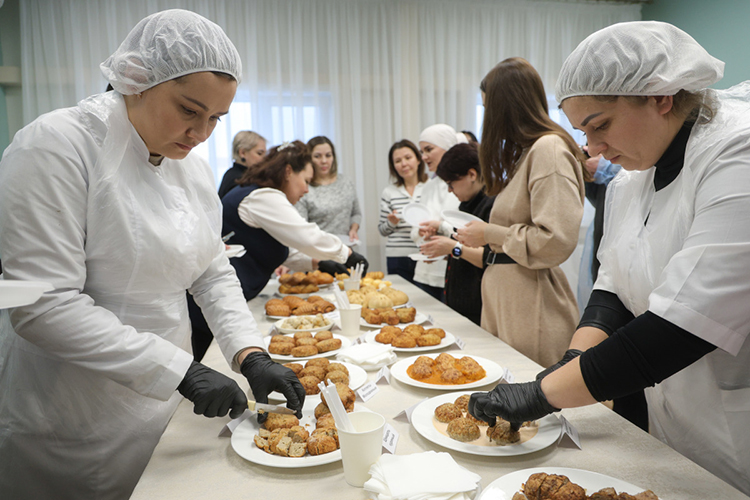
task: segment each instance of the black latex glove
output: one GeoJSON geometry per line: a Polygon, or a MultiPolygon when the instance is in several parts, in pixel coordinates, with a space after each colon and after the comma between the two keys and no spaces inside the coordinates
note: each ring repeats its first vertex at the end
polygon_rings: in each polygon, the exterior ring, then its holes
{"type": "Polygon", "coordinates": [[[325,272],[334,276],[337,274],[348,274],[348,270],[346,265],[336,262],[332,260],[326,260],[318,262],[318,268],[321,272],[325,272]]]}
{"type": "Polygon", "coordinates": [[[231,419],[238,418],[247,408],[247,398],[236,382],[230,378],[200,363],[193,361],[177,389],[186,398],[194,403],[194,413],[203,415],[207,417],[226,416],[228,411],[231,419]]]}
{"type": "Polygon", "coordinates": [[[518,384],[498,384],[492,391],[485,393],[473,393],[470,397],[468,409],[470,414],[477,418],[486,422],[491,425],[495,424],[495,417],[498,416],[510,422],[512,427],[517,430],[523,422],[535,420],[560,410],[550,405],[541,389],[541,381],[536,381],[518,384]]]}
{"type": "Polygon", "coordinates": [[[369,267],[369,263],[366,258],[362,255],[356,252],[352,251],[351,255],[348,258],[345,264],[346,268],[352,268],[356,265],[360,263],[364,263],[363,277],[367,271],[369,267]]]}
{"type": "MultiPolygon", "coordinates": [[[[240,371],[247,379],[256,401],[262,403],[268,403],[268,394],[274,391],[282,393],[287,398],[287,407],[295,410],[298,418],[302,418],[302,409],[305,398],[305,390],[292,370],[272,360],[266,352],[250,352],[241,363],[240,371]]],[[[267,419],[267,414],[259,413],[258,418],[259,423],[263,423],[267,419]]]]}
{"type": "Polygon", "coordinates": [[[583,351],[576,349],[568,349],[565,353],[561,360],[555,364],[549,367],[541,372],[536,376],[536,380],[541,381],[545,377],[554,371],[560,368],[575,358],[581,355],[583,351]]]}

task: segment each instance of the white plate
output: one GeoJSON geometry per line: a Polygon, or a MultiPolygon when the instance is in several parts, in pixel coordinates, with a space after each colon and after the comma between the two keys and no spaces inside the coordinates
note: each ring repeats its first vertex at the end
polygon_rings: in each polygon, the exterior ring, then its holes
{"type": "Polygon", "coordinates": [[[416,202],[412,202],[404,206],[402,213],[403,219],[412,226],[418,227],[421,222],[425,222],[434,219],[434,218],[429,210],[426,206],[416,202]]]}
{"type": "MultiPolygon", "coordinates": [[[[349,387],[354,391],[361,387],[367,380],[367,374],[364,369],[356,365],[347,362],[339,361],[334,362],[342,364],[349,370],[349,387]]],[[[276,401],[286,401],[286,397],[281,393],[274,391],[268,395],[268,399],[276,401]]],[[[320,400],[320,394],[314,395],[306,395],[305,402],[309,399],[315,399],[320,400]]]]}
{"type": "Polygon", "coordinates": [[[35,303],[41,297],[42,293],[53,290],[53,286],[47,282],[12,280],[0,280],[0,309],[18,307],[35,303]]]}
{"type": "MultiPolygon", "coordinates": [[[[239,424],[234,431],[231,438],[231,444],[236,453],[248,461],[262,465],[280,468],[296,468],[309,467],[336,462],[341,459],[340,449],[326,454],[314,456],[308,455],[299,458],[285,457],[270,454],[258,448],[254,442],[254,437],[258,432],[260,427],[254,414],[239,424]]],[[[303,409],[303,417],[299,423],[310,432],[315,429],[314,407],[320,402],[306,399],[303,409]]]]}
{"type": "MultiPolygon", "coordinates": [[[[409,325],[414,324],[421,324],[427,322],[428,318],[427,316],[419,312],[416,312],[415,319],[413,322],[407,323],[401,323],[393,326],[398,326],[402,328],[409,325]]],[[[364,318],[360,318],[360,325],[366,327],[371,328],[375,328],[380,329],[381,327],[386,325],[382,323],[377,325],[372,324],[365,322],[364,318]]]]}
{"type": "MultiPolygon", "coordinates": [[[[327,313],[323,313],[324,317],[333,321],[339,318],[339,313],[335,310],[327,313]]],[[[280,320],[298,317],[294,315],[286,316],[275,316],[266,314],[267,318],[275,320],[280,320]]],[[[308,331],[306,330],[300,330],[303,331],[308,331]]],[[[334,304],[335,306],[335,301],[334,304]]]]}
{"type": "MultiPolygon", "coordinates": [[[[274,360],[278,361],[287,362],[304,361],[316,358],[329,357],[336,355],[342,349],[351,345],[351,339],[337,334],[333,334],[333,337],[341,340],[342,344],[341,348],[311,356],[303,357],[296,357],[289,355],[284,355],[274,354],[269,352],[269,356],[274,360]]],[[[271,336],[265,336],[264,341],[267,349],[271,340],[271,336]]]]}
{"type": "Polygon", "coordinates": [[[473,215],[469,213],[456,210],[443,210],[441,213],[442,218],[451,224],[457,229],[462,228],[469,222],[474,221],[482,221],[482,219],[473,215]]]}
{"type": "MultiPolygon", "coordinates": [[[[475,444],[461,442],[453,439],[437,430],[433,422],[434,410],[441,404],[454,402],[461,394],[471,394],[471,392],[452,392],[431,398],[419,404],[414,410],[412,414],[411,422],[416,431],[429,441],[449,449],[475,455],[488,456],[510,456],[521,455],[535,452],[545,448],[556,442],[560,435],[561,429],[561,423],[553,414],[538,420],[538,433],[526,442],[512,445],[480,446],[475,444]]],[[[486,438],[486,426],[480,426],[482,436],[486,438]]]]}
{"type": "MultiPolygon", "coordinates": [[[[468,355],[470,357],[479,363],[486,372],[485,377],[471,383],[447,385],[430,384],[413,379],[407,374],[407,368],[414,363],[419,356],[414,356],[400,360],[390,367],[390,371],[392,376],[396,378],[399,382],[416,387],[436,390],[449,391],[454,391],[482,387],[497,381],[503,376],[503,368],[495,362],[488,359],[472,355],[468,355]]],[[[458,359],[467,355],[459,352],[454,356],[458,359]]],[[[440,354],[425,354],[434,359],[440,354]]]]}
{"type": "Polygon", "coordinates": [[[427,262],[432,262],[440,260],[441,260],[445,257],[432,258],[428,257],[428,256],[421,253],[412,253],[414,254],[409,254],[409,258],[413,260],[418,262],[422,261],[427,262]]]}
{"type": "Polygon", "coordinates": [[[646,489],[600,473],[573,468],[551,467],[540,467],[520,470],[507,474],[493,481],[480,495],[479,500],[498,500],[504,498],[510,500],[515,492],[520,491],[522,485],[532,474],[543,472],[550,474],[565,475],[573,482],[586,489],[586,493],[590,495],[603,488],[612,487],[619,493],[626,493],[634,495],[646,489]]]}
{"type": "Polygon", "coordinates": [[[238,257],[242,257],[246,252],[245,246],[236,244],[234,245],[227,245],[226,254],[228,258],[238,257]]]}
{"type": "MultiPolygon", "coordinates": [[[[452,345],[456,340],[454,335],[449,332],[445,332],[445,337],[441,339],[441,343],[433,346],[419,346],[412,348],[393,347],[394,351],[401,352],[420,352],[436,350],[452,345]]],[[[378,333],[380,333],[380,330],[376,330],[365,333],[365,340],[367,343],[380,344],[375,338],[378,333]]]]}
{"type": "Polygon", "coordinates": [[[327,325],[310,329],[296,329],[282,328],[281,325],[288,319],[295,318],[299,318],[312,317],[314,316],[289,316],[291,317],[286,317],[275,322],[274,325],[279,332],[286,334],[292,334],[298,332],[308,332],[315,333],[321,331],[330,330],[335,323],[331,318],[325,318],[331,322],[327,325]]]}

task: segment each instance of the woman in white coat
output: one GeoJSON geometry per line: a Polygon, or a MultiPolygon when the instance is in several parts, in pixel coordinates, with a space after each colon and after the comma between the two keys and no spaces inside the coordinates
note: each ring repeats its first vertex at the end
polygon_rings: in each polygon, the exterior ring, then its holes
{"type": "Polygon", "coordinates": [[[270,391],[279,390],[291,399],[290,406],[300,410],[305,394],[291,371],[270,360],[221,241],[221,207],[208,165],[189,151],[209,137],[219,117],[228,111],[241,75],[240,56],[220,27],[193,12],[174,10],[157,13],[140,21],[101,69],[115,90],[85,99],[76,106],[45,114],[17,133],[0,164],[0,251],[3,257],[3,279],[47,281],[55,288],[33,305],[1,312],[0,330],[0,498],[128,499],[182,395],[193,402],[196,414],[237,417],[248,407],[244,391],[230,378],[192,360],[185,290],[189,290],[208,318],[228,362],[247,377],[256,399],[264,400],[270,391]]]}
{"type": "Polygon", "coordinates": [[[532,381],[471,395],[470,412],[485,421],[496,415],[517,422],[535,419],[560,408],[575,407],[624,396],[646,387],[651,434],[747,494],[750,494],[750,344],[747,340],[750,320],[750,85],[747,81],[723,92],[705,89],[723,76],[723,63],[710,56],[693,38],[670,24],[655,22],[638,22],[613,25],[586,38],[564,63],[557,85],[557,98],[572,124],[586,133],[590,151],[624,167],[610,184],[605,211],[604,234],[598,256],[602,264],[589,302],[565,358],[532,381]]]}

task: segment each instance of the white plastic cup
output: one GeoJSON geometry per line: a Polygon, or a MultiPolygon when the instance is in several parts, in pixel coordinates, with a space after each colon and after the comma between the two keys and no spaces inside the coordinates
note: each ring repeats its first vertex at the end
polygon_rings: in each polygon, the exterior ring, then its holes
{"type": "Polygon", "coordinates": [[[358,336],[360,332],[360,319],[362,306],[358,304],[351,304],[349,309],[340,308],[339,311],[342,333],[346,336],[358,336]]]}
{"type": "Polygon", "coordinates": [[[344,290],[346,291],[355,290],[359,290],[360,286],[360,280],[359,280],[355,278],[347,278],[343,280],[344,282],[344,290]]]}
{"type": "Polygon", "coordinates": [[[347,414],[356,432],[347,432],[339,429],[338,433],[345,479],[348,484],[355,487],[363,487],[365,482],[370,478],[370,468],[382,454],[382,443],[385,420],[382,415],[367,411],[360,411],[347,414]]]}

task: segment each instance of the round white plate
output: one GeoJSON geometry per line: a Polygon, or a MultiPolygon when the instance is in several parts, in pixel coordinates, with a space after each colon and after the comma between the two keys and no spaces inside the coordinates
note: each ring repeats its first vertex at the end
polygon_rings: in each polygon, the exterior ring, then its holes
{"type": "Polygon", "coordinates": [[[433,258],[428,257],[428,256],[421,253],[415,253],[411,254],[408,255],[410,259],[418,262],[422,261],[427,262],[432,262],[437,261],[443,259],[443,257],[433,258]]]}
{"type": "Polygon", "coordinates": [[[469,213],[456,210],[443,210],[441,213],[442,218],[451,224],[457,229],[462,228],[469,222],[474,221],[482,221],[482,219],[469,213]]]}
{"type": "Polygon", "coordinates": [[[551,467],[540,467],[514,471],[497,479],[484,489],[478,500],[498,500],[502,498],[511,499],[514,493],[520,491],[522,484],[526,482],[532,474],[543,472],[549,474],[565,475],[572,481],[585,489],[588,496],[603,488],[612,487],[619,493],[626,493],[634,495],[646,489],[609,476],[594,472],[573,468],[551,467]]]}
{"type": "Polygon", "coordinates": [[[41,297],[42,293],[53,290],[53,286],[47,282],[12,280],[0,280],[0,309],[18,307],[35,303],[41,297]]]}
{"type": "Polygon", "coordinates": [[[239,257],[243,256],[246,252],[245,246],[236,244],[234,245],[227,245],[226,254],[228,258],[239,257]]]}
{"type": "MultiPolygon", "coordinates": [[[[483,446],[457,441],[438,431],[433,422],[435,408],[444,403],[452,403],[463,394],[471,394],[471,392],[453,392],[434,397],[420,403],[414,410],[412,414],[411,422],[416,431],[429,441],[449,449],[475,455],[490,456],[510,456],[521,455],[535,452],[545,448],[556,442],[560,435],[561,429],[561,423],[555,416],[549,415],[537,421],[538,425],[538,433],[526,442],[511,445],[483,446]]],[[[482,436],[486,437],[486,426],[480,426],[482,436]]],[[[513,496],[508,495],[508,500],[513,496]]]]}
{"type": "MultiPolygon", "coordinates": [[[[303,357],[296,357],[289,355],[284,355],[274,354],[269,352],[269,356],[274,360],[279,361],[286,362],[305,361],[310,359],[335,356],[342,349],[351,345],[351,339],[337,334],[333,334],[333,337],[341,340],[342,344],[341,348],[311,356],[303,357]]],[[[264,341],[267,349],[271,340],[271,336],[265,336],[264,341]]]]}
{"type": "MultiPolygon", "coordinates": [[[[361,387],[367,380],[367,374],[364,369],[356,365],[347,362],[339,361],[334,362],[342,364],[349,370],[349,387],[354,391],[361,387]]],[[[268,395],[268,399],[276,401],[286,401],[286,397],[281,393],[274,391],[268,395]]],[[[315,399],[320,400],[320,394],[314,395],[306,395],[305,402],[309,399],[315,399]]]]}
{"type": "MultiPolygon", "coordinates": [[[[415,319],[413,322],[407,323],[401,323],[393,326],[398,326],[402,328],[409,325],[414,324],[420,324],[424,323],[428,320],[427,316],[419,312],[416,312],[415,319]]],[[[371,328],[375,328],[379,329],[383,326],[387,326],[384,324],[380,324],[376,325],[368,323],[363,319],[365,318],[360,318],[360,325],[366,327],[371,328]]]]}
{"type": "Polygon", "coordinates": [[[286,317],[275,322],[274,325],[279,332],[286,334],[293,334],[297,332],[308,332],[315,333],[321,331],[330,330],[335,323],[331,318],[325,318],[331,322],[327,325],[310,329],[298,329],[282,328],[282,324],[288,319],[293,318],[303,318],[307,316],[289,316],[291,317],[286,317]]]}
{"type": "MultiPolygon", "coordinates": [[[[409,348],[393,347],[394,351],[401,352],[422,352],[436,350],[452,345],[456,340],[454,335],[446,331],[445,336],[438,345],[409,348]]],[[[379,329],[374,331],[370,331],[365,334],[365,340],[367,343],[380,344],[375,338],[378,333],[380,333],[379,329]]]]}
{"type": "MultiPolygon", "coordinates": [[[[333,321],[339,318],[339,313],[335,310],[328,313],[323,313],[324,317],[333,321]]],[[[267,318],[275,320],[281,320],[295,317],[299,317],[294,315],[286,316],[275,316],[266,314],[267,318]]],[[[301,331],[307,331],[306,329],[301,331]]]]}
{"type": "MultiPolygon", "coordinates": [[[[402,383],[416,387],[445,391],[454,391],[481,387],[490,384],[499,380],[503,374],[503,368],[495,362],[488,359],[472,355],[468,355],[479,363],[486,372],[485,377],[471,383],[448,385],[430,384],[413,379],[407,374],[407,368],[414,363],[419,356],[414,356],[400,360],[390,367],[390,371],[392,376],[402,383]]],[[[459,359],[466,355],[461,353],[457,353],[453,356],[459,359]]],[[[440,354],[426,354],[425,355],[434,359],[440,354]]]]}
{"type": "MultiPolygon", "coordinates": [[[[340,450],[317,456],[306,455],[298,458],[277,456],[267,453],[255,445],[254,438],[260,427],[254,414],[237,426],[232,435],[231,440],[232,447],[238,455],[247,460],[254,463],[271,467],[284,468],[296,468],[309,467],[336,462],[341,459],[340,450]]],[[[306,399],[303,409],[303,417],[299,423],[311,432],[315,429],[314,407],[320,402],[306,399]]]]}
{"type": "Polygon", "coordinates": [[[425,222],[433,219],[434,218],[427,207],[417,202],[413,202],[404,206],[402,213],[403,219],[412,226],[418,227],[421,222],[425,222]]]}

